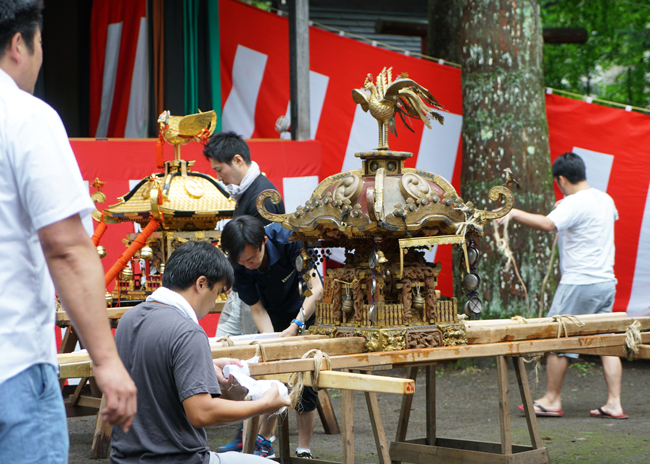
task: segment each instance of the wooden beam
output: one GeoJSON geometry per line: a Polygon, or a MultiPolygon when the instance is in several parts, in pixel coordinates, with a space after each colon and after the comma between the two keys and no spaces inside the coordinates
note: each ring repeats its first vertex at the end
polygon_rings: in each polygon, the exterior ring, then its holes
{"type": "MultiPolygon", "coordinates": [[[[118,320],[130,309],[135,306],[120,306],[122,307],[111,308],[107,308],[106,313],[109,320],[118,320]]],[[[56,311],[56,325],[64,327],[71,325],[71,321],[68,315],[65,311],[56,311]]],[[[225,301],[217,301],[214,307],[208,313],[220,313],[225,305],[225,301]]]]}
{"type": "MultiPolygon", "coordinates": [[[[478,345],[465,345],[385,352],[364,353],[365,341],[362,337],[296,342],[286,346],[282,344],[274,344],[266,350],[267,358],[276,360],[250,365],[251,373],[254,376],[313,371],[314,367],[313,359],[300,359],[303,354],[311,349],[319,349],[330,354],[331,369],[367,369],[378,366],[413,367],[438,361],[496,356],[515,356],[554,351],[564,351],[577,352],[581,349],[591,349],[611,347],[622,347],[625,342],[625,334],[607,334],[601,335],[494,343],[478,345]]],[[[86,377],[92,377],[92,367],[89,361],[61,365],[60,379],[86,377]]],[[[228,357],[246,359],[255,355],[255,346],[239,347],[213,348],[212,352],[213,358],[228,357]]],[[[641,336],[643,345],[650,344],[650,332],[642,332],[641,336]]]]}
{"type": "Polygon", "coordinates": [[[604,319],[583,319],[579,317],[580,322],[585,325],[578,325],[567,319],[563,319],[562,323],[554,322],[540,322],[525,324],[513,324],[481,326],[477,325],[466,327],[468,344],[480,344],[519,340],[527,340],[557,338],[560,331],[561,337],[570,336],[577,336],[612,333],[624,333],[634,321],[639,321],[641,325],[640,330],[650,330],[650,317],[629,318],[623,317],[604,319]]]}
{"type": "Polygon", "coordinates": [[[331,401],[327,389],[322,389],[318,391],[318,403],[317,408],[318,414],[326,434],[340,434],[340,428],[335,414],[332,407],[331,401]]]}
{"type": "Polygon", "coordinates": [[[508,369],[506,360],[504,356],[496,356],[498,384],[498,395],[500,422],[501,448],[501,454],[506,455],[512,454],[511,427],[510,415],[509,396],[508,369]]]}
{"type": "MultiPolygon", "coordinates": [[[[612,347],[597,348],[577,349],[573,351],[577,353],[593,355],[604,356],[615,356],[625,358],[627,358],[628,354],[626,348],[623,346],[614,346],[612,347]]],[[[643,344],[638,346],[638,353],[634,357],[634,359],[650,359],[650,345],[643,344]]]]}
{"type": "MultiPolygon", "coordinates": [[[[509,356],[529,355],[533,353],[556,351],[572,351],[579,348],[593,348],[619,346],[625,344],[625,334],[611,334],[589,336],[495,343],[480,345],[465,345],[384,352],[361,353],[329,357],[332,369],[366,369],[370,366],[392,365],[396,367],[423,365],[442,360],[487,357],[500,355],[509,356]]],[[[287,372],[312,371],[314,367],[312,359],[291,359],[255,364],[250,366],[252,375],[274,374],[287,372]]],[[[650,343],[650,333],[642,333],[643,344],[650,343]]]]}
{"type": "MultiPolygon", "coordinates": [[[[333,388],[337,389],[367,392],[407,395],[413,395],[415,388],[415,384],[413,380],[398,378],[345,372],[331,371],[320,371],[317,388],[333,388]]],[[[305,372],[303,379],[304,385],[313,386],[313,381],[311,372],[305,372]]]]}
{"type": "Polygon", "coordinates": [[[289,25],[290,31],[289,35],[290,73],[290,103],[292,140],[304,141],[310,139],[310,116],[309,63],[309,0],[289,0],[289,25]]]}
{"type": "Polygon", "coordinates": [[[342,462],[345,464],[354,464],[354,417],[353,396],[353,392],[349,390],[342,390],[342,422],[343,430],[342,437],[343,453],[342,462]]]}
{"type": "MultiPolygon", "coordinates": [[[[302,337],[295,337],[291,340],[285,342],[266,344],[264,348],[267,360],[273,360],[301,358],[303,354],[312,349],[318,349],[326,353],[331,356],[346,353],[360,353],[365,351],[365,345],[366,341],[363,337],[329,338],[315,340],[309,339],[302,339],[302,337]]],[[[257,346],[248,344],[244,346],[224,347],[211,345],[212,358],[231,357],[242,359],[248,359],[256,355],[257,346]]],[[[313,360],[311,362],[313,366],[313,360]]]]}

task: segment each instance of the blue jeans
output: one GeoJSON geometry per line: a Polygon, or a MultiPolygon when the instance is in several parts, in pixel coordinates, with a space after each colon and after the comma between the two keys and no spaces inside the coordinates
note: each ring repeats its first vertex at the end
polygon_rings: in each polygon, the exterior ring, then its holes
{"type": "Polygon", "coordinates": [[[55,367],[49,364],[36,364],[0,384],[0,460],[3,464],[24,463],[55,463],[67,464],[68,460],[69,440],[66,415],[55,367]]]}

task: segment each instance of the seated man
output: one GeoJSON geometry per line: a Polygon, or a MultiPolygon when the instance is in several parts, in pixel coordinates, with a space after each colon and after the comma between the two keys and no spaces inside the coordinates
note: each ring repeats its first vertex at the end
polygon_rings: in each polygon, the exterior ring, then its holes
{"type": "MultiPolygon", "coordinates": [[[[279,337],[296,336],[315,321],[314,313],[316,302],[321,299],[323,291],[322,282],[315,271],[310,271],[306,284],[312,293],[305,298],[299,291],[299,281],[303,278],[300,272],[296,272],[295,263],[303,245],[300,241],[288,241],[291,232],[278,223],[273,223],[265,227],[258,219],[252,216],[244,215],[235,218],[226,225],[221,236],[221,247],[227,254],[235,269],[236,285],[235,289],[243,302],[250,306],[253,318],[260,333],[280,332],[279,337]]],[[[301,397],[296,409],[297,413],[298,445],[296,452],[296,457],[312,459],[310,447],[319,395],[310,387],[305,387],[301,393],[301,397]]],[[[263,421],[256,442],[255,454],[271,458],[274,454],[270,440],[274,424],[273,421],[263,421]]]]}
{"type": "Polygon", "coordinates": [[[225,359],[212,360],[208,337],[197,322],[209,312],[222,288],[232,286],[234,278],[232,268],[221,251],[208,242],[190,241],[175,250],[167,263],[161,286],[144,302],[125,313],[116,332],[115,339],[120,357],[137,386],[139,411],[129,432],[125,434],[119,426],[112,429],[111,463],[137,463],[145,460],[160,463],[188,462],[210,464],[266,462],[258,456],[229,453],[215,454],[208,449],[204,427],[232,423],[260,414],[271,414],[290,404],[289,398],[280,395],[275,385],[257,401],[238,402],[223,398],[220,383],[227,384],[221,370],[228,364],[239,364],[237,360],[225,359]]]}

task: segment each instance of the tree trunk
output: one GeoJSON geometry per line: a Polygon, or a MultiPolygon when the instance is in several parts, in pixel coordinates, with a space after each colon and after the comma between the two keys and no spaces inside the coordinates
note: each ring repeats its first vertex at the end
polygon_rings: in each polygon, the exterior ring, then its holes
{"type": "MultiPolygon", "coordinates": [[[[490,202],[487,193],[492,186],[504,183],[503,169],[510,168],[523,189],[511,186],[515,195],[515,207],[534,213],[547,214],[553,206],[553,181],[550,169],[548,133],[545,105],[543,69],[543,43],[539,3],[535,0],[463,0],[461,38],[463,107],[463,155],[461,179],[461,194],[465,202],[469,200],[482,209],[494,210],[501,205],[490,202]]],[[[556,283],[557,270],[552,271],[549,284],[542,296],[542,283],[548,268],[554,236],[512,223],[508,227],[509,237],[508,244],[516,262],[508,266],[505,254],[498,250],[495,229],[498,225],[494,222],[485,226],[485,236],[476,243],[482,255],[477,264],[477,271],[483,280],[479,290],[483,303],[483,318],[499,318],[517,315],[532,317],[538,313],[541,303],[546,310],[556,283]],[[515,264],[522,279],[517,278],[515,264]]],[[[460,269],[455,267],[455,295],[462,295],[462,277],[460,269]]],[[[504,236],[504,226],[499,226],[500,235],[504,236]]]]}

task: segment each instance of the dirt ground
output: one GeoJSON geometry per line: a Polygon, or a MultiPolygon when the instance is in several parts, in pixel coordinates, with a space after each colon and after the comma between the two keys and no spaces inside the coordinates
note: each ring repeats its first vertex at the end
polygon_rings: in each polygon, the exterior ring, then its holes
{"type": "MultiPolygon", "coordinates": [[[[591,418],[588,411],[605,403],[606,389],[599,358],[589,356],[572,363],[565,380],[563,391],[563,408],[565,415],[561,418],[538,418],[540,433],[553,464],[584,462],[592,464],[645,464],[650,462],[650,361],[623,362],[622,402],[625,412],[631,416],[626,420],[591,418]]],[[[454,364],[439,365],[436,369],[437,435],[441,437],[496,442],[500,440],[497,388],[497,373],[493,357],[476,362],[460,361],[454,364]]],[[[355,463],[377,463],[378,459],[365,399],[363,393],[354,393],[354,431],[355,463]]],[[[101,464],[110,460],[93,460],[89,458],[94,428],[94,417],[68,419],[71,446],[69,463],[78,464],[101,464]]],[[[342,457],[341,435],[325,435],[318,418],[312,443],[312,454],[321,459],[340,461],[342,457]]],[[[514,371],[510,365],[509,372],[513,443],[530,445],[525,419],[515,408],[520,402],[514,371]]],[[[424,397],[425,391],[424,372],[421,368],[416,385],[416,390],[407,438],[424,438],[424,397]]],[[[402,397],[394,395],[379,395],[379,402],[388,442],[394,440],[402,397]]],[[[208,444],[213,450],[230,441],[235,433],[235,426],[208,429],[208,444]]],[[[536,385],[532,365],[527,365],[533,398],[542,396],[545,385],[545,374],[541,375],[536,385]]],[[[329,390],[334,410],[341,425],[341,396],[339,390],[329,390]]],[[[292,449],[298,444],[294,413],[289,417],[292,449]]],[[[405,376],[405,369],[376,372],[381,375],[405,376]]]]}

